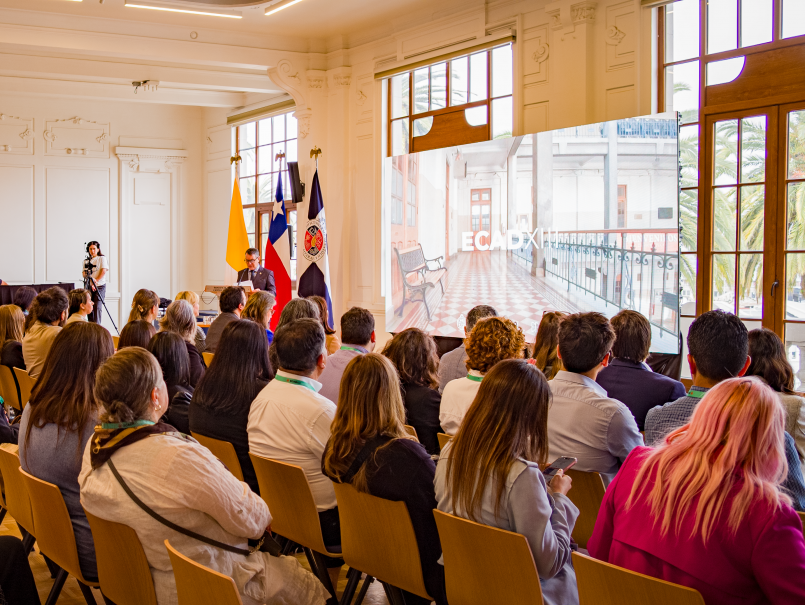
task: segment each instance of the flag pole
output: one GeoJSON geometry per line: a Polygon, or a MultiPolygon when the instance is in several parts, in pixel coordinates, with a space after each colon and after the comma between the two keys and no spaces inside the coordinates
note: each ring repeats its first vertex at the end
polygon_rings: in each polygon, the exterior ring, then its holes
{"type": "Polygon", "coordinates": [[[313,146],[315,147],[310,151],[310,158],[315,158],[316,168],[317,171],[318,169],[318,161],[319,155],[323,154],[322,150],[317,146],[313,146]]]}
{"type": "MultiPolygon", "coordinates": [[[[278,159],[280,162],[280,168],[278,172],[279,178],[281,182],[282,176],[282,160],[286,158],[286,155],[284,151],[279,151],[275,156],[275,163],[278,159]]],[[[272,210],[271,217],[273,222],[274,214],[274,208],[272,204],[272,210]]],[[[286,170],[287,168],[287,159],[286,161],[286,170]]]]}

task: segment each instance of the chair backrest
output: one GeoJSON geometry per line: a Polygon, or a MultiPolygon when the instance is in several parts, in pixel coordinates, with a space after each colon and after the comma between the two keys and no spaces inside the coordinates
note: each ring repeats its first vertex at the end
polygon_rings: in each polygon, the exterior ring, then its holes
{"type": "Polygon", "coordinates": [[[437,436],[438,441],[440,449],[440,450],[443,449],[452,438],[454,436],[443,433],[438,433],[437,436]]]}
{"type": "Polygon", "coordinates": [[[272,531],[301,545],[323,554],[328,552],[324,543],[316,505],[303,469],[297,466],[270,459],[250,453],[260,490],[260,494],[271,512],[272,520],[272,531]]]}
{"type": "Polygon", "coordinates": [[[244,481],[242,470],[237,454],[232,443],[204,436],[191,431],[191,436],[197,440],[202,445],[208,448],[230,471],[238,480],[244,481]]]}
{"type": "Polygon", "coordinates": [[[0,365],[0,396],[4,399],[5,403],[19,411],[23,410],[23,406],[20,400],[20,394],[18,386],[11,368],[7,366],[0,365]]]}
{"type": "Polygon", "coordinates": [[[415,428],[413,426],[409,425],[404,425],[404,427],[406,431],[409,435],[414,437],[418,439],[418,435],[415,428]]]}
{"type": "Polygon", "coordinates": [[[19,470],[29,493],[36,537],[41,552],[52,560],[60,567],[79,580],[86,584],[91,584],[82,577],[76,543],[71,519],[62,495],[59,489],[56,485],[34,477],[20,468],[19,470]]]}
{"type": "Polygon", "coordinates": [[[573,564],[576,574],[580,605],[704,605],[704,599],[698,591],[618,567],[575,552],[572,552],[573,564]]]}
{"type": "Polygon", "coordinates": [[[800,518],[800,520],[803,526],[803,534],[805,538],[805,512],[798,512],[798,514],[800,518]]]}
{"type": "Polygon", "coordinates": [[[214,356],[214,353],[208,352],[204,352],[203,351],[202,356],[207,367],[210,365],[214,356]]]}
{"type": "Polygon", "coordinates": [[[599,473],[579,471],[571,469],[566,474],[572,478],[572,486],[567,496],[576,506],[580,512],[575,524],[572,534],[573,538],[581,548],[586,548],[587,542],[592,535],[597,517],[605,492],[605,486],[599,473]]]}
{"type": "Polygon", "coordinates": [[[18,454],[0,446],[0,473],[2,473],[5,493],[5,502],[7,510],[17,523],[30,533],[35,535],[34,522],[30,499],[27,488],[19,471],[20,467],[20,460],[18,454]]]}
{"type": "Polygon", "coordinates": [[[13,368],[20,390],[20,397],[22,410],[30,399],[31,393],[35,384],[35,379],[31,378],[27,371],[17,368],[13,368]]]}
{"type": "Polygon", "coordinates": [[[113,341],[114,349],[117,350],[119,343],[119,341],[120,337],[118,336],[113,335],[112,337],[113,341]]]}
{"type": "Polygon", "coordinates": [[[539,577],[527,539],[520,534],[491,527],[435,510],[434,513],[442,547],[448,602],[466,604],[505,603],[509,605],[539,605],[543,602],[539,577]],[[478,557],[480,548],[494,556],[478,557]]]}
{"type": "Polygon", "coordinates": [[[135,531],[129,526],[99,518],[84,510],[92,531],[96,555],[99,580],[103,594],[117,605],[157,605],[153,579],[148,562],[140,541],[135,531]]]}
{"type": "Polygon", "coordinates": [[[226,605],[242,605],[241,599],[233,579],[227,576],[193,561],[177,551],[165,539],[165,544],[172,564],[176,585],[178,601],[178,605],[194,605],[205,604],[226,605]]]}
{"type": "Polygon", "coordinates": [[[396,587],[433,601],[425,587],[416,538],[407,508],[403,502],[386,500],[358,491],[350,485],[334,483],[340,519],[343,558],[349,566],[396,587]]]}

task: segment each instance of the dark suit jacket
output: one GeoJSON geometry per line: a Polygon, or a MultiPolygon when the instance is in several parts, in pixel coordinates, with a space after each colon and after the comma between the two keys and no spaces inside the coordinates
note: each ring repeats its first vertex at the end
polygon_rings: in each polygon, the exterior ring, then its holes
{"type": "Polygon", "coordinates": [[[439,415],[441,396],[438,390],[424,386],[402,383],[403,396],[406,413],[406,423],[416,428],[418,438],[429,454],[439,454],[440,451],[437,434],[443,432],[439,420],[439,415]]]}
{"type": "Polygon", "coordinates": [[[629,408],[633,415],[640,431],[644,430],[645,419],[648,411],[654,407],[676,400],[686,395],[686,389],[682,383],[664,375],[653,372],[644,365],[620,359],[615,359],[597,375],[597,381],[607,392],[608,397],[619,400],[629,408]]]}
{"type": "MultiPolygon", "coordinates": [[[[251,281],[254,289],[264,290],[269,292],[276,296],[276,289],[273,271],[267,269],[263,267],[259,267],[256,271],[254,277],[251,281]]],[[[249,281],[249,269],[243,269],[238,274],[238,282],[249,281]]]]}

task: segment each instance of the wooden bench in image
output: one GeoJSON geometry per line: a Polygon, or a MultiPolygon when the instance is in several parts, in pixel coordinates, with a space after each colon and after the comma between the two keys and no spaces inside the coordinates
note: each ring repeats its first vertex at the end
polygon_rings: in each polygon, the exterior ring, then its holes
{"type": "Polygon", "coordinates": [[[448,270],[442,266],[443,256],[432,259],[425,259],[421,244],[413,247],[402,249],[394,248],[397,257],[398,265],[403,284],[403,301],[398,315],[403,316],[406,301],[416,302],[414,297],[419,294],[425,306],[428,320],[431,321],[431,315],[426,298],[426,293],[438,283],[444,294],[444,287],[442,279],[448,270]],[[428,263],[437,263],[437,268],[431,269],[428,263]]]}

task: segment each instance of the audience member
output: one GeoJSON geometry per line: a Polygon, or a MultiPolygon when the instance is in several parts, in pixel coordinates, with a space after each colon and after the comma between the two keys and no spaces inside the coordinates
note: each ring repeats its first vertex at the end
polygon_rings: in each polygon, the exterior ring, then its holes
{"type": "MultiPolygon", "coordinates": [[[[199,309],[200,300],[199,296],[196,292],[190,291],[181,291],[176,295],[175,300],[186,300],[192,305],[194,315],[197,319],[200,314],[200,307],[199,309]]],[[[194,344],[199,352],[202,353],[206,351],[206,335],[203,329],[197,323],[194,340],[194,344]]]]}
{"type": "Polygon", "coordinates": [[[502,360],[522,357],[525,345],[524,333],[513,321],[499,317],[488,317],[477,322],[465,342],[468,359],[466,363],[469,372],[466,377],[450,381],[444,389],[441,402],[439,420],[445,432],[452,435],[456,433],[467,411],[475,398],[484,376],[495,364],[502,360]]]}
{"type": "Polygon", "coordinates": [[[120,332],[117,348],[118,351],[128,347],[136,346],[144,348],[147,348],[152,337],[157,333],[152,323],[142,320],[135,320],[127,323],[120,332]]]}
{"type": "Polygon", "coordinates": [[[786,411],[786,432],[794,438],[801,468],[805,469],[805,397],[794,391],[794,372],[787,358],[784,344],[777,334],[765,328],[748,331],[748,351],[751,361],[745,376],[760,376],[776,392],[786,411]]]}
{"type": "MultiPolygon", "coordinates": [[[[319,394],[321,383],[317,381],[325,367],[327,358],[324,331],[317,317],[299,319],[285,323],[277,328],[273,344],[279,363],[274,379],[257,395],[250,408],[248,420],[249,451],[255,454],[301,467],[305,474],[319,514],[325,546],[340,546],[340,526],[336,499],[332,483],[322,472],[322,458],[336,408],[334,403],[319,394]]],[[[324,557],[334,586],[343,560],[324,557]]]]}
{"type": "Polygon", "coordinates": [[[324,297],[320,296],[311,296],[307,298],[316,304],[319,311],[320,318],[326,337],[326,343],[328,355],[332,355],[339,350],[341,343],[334,329],[330,327],[330,321],[328,305],[324,297]]]}
{"type": "Polygon", "coordinates": [[[168,392],[168,407],[163,420],[185,434],[190,434],[189,415],[189,408],[194,391],[190,383],[190,360],[185,340],[175,333],[171,332],[160,332],[153,335],[146,349],[156,358],[161,367],[168,392]]]}
{"type": "Polygon", "coordinates": [[[270,322],[274,312],[275,304],[275,295],[267,291],[260,290],[254,292],[249,298],[243,310],[241,317],[245,319],[250,319],[259,325],[264,329],[269,346],[273,340],[274,333],[270,330],[270,322]]]}
{"type": "Polygon", "coordinates": [[[596,380],[607,392],[608,397],[622,401],[632,413],[639,430],[643,431],[647,412],[654,407],[685,396],[686,392],[682,383],[667,376],[653,372],[644,361],[648,358],[651,341],[651,326],[645,316],[633,310],[622,310],[612,318],[610,322],[616,337],[612,349],[613,360],[599,372],[596,380]]]}
{"type": "MultiPolygon", "coordinates": [[[[694,408],[689,424],[672,432],[655,450],[639,447],[634,450],[606,492],[588,548],[591,555],[603,561],[700,591],[707,605],[779,603],[805,603],[805,543],[802,536],[802,523],[779,488],[785,473],[784,434],[785,416],[774,392],[757,378],[736,378],[722,381],[694,408]]],[[[727,323],[717,318],[710,326],[727,323]]],[[[734,336],[734,327],[726,326],[734,336]]]]}
{"type": "MultiPolygon", "coordinates": [[[[317,305],[309,299],[305,298],[296,298],[288,302],[283,309],[278,320],[275,332],[281,327],[295,320],[305,318],[311,318],[320,321],[320,313],[317,305]]],[[[272,340],[272,344],[269,349],[269,357],[271,366],[275,371],[279,366],[279,361],[277,357],[275,347],[272,340]]]]}
{"type": "Polygon", "coordinates": [[[534,349],[532,357],[535,361],[536,367],[541,370],[548,380],[552,380],[561,368],[561,363],[557,356],[558,342],[559,326],[563,318],[567,316],[567,313],[558,311],[546,311],[543,315],[537,331],[534,349]]]}
{"type": "Polygon", "coordinates": [[[438,391],[438,373],[439,361],[435,340],[417,328],[408,328],[398,333],[387,343],[382,352],[394,365],[398,372],[404,399],[405,422],[416,430],[418,438],[429,454],[438,454],[440,449],[437,435],[443,431],[439,419],[441,396],[438,391]]]}
{"type": "Polygon", "coordinates": [[[67,294],[60,287],[53,287],[38,294],[33,303],[22,343],[22,347],[25,365],[30,376],[35,379],[42,373],[45,360],[56,337],[61,331],[67,316],[68,302],[67,294]]]}
{"type": "Polygon", "coordinates": [[[547,426],[551,393],[543,374],[524,360],[499,361],[487,374],[457,434],[443,449],[436,469],[435,490],[439,510],[494,527],[524,535],[528,542],[540,579],[543,600],[546,605],[570,605],[578,603],[575,573],[571,561],[571,534],[580,511],[567,497],[572,481],[559,470],[548,485],[538,465],[549,462],[547,426]]]}
{"type": "Polygon", "coordinates": [[[562,456],[578,458],[574,469],[601,473],[605,485],[609,483],[631,450],[644,443],[632,414],[624,404],[607,396],[606,392],[595,380],[601,369],[607,366],[615,334],[607,318],[601,314],[593,312],[569,315],[561,321],[559,331],[558,356],[564,366],[549,383],[554,398],[548,418],[548,436],[550,461],[562,456]]]}
{"type": "MultiPolygon", "coordinates": [[[[436,507],[434,487],[435,464],[422,446],[407,434],[404,427],[405,415],[397,373],[391,362],[380,355],[371,353],[352,358],[344,374],[342,390],[322,462],[322,470],[332,481],[351,484],[359,491],[381,498],[405,503],[417,541],[425,587],[438,605],[446,605],[444,570],[438,561],[441,556],[441,547],[433,512],[436,507]]],[[[427,605],[431,601],[405,591],[404,596],[406,605],[427,605]]]]}
{"type": "Polygon", "coordinates": [[[88,321],[88,316],[94,308],[94,304],[92,300],[91,293],[87,290],[82,288],[70,291],[68,298],[68,318],[64,325],[78,321],[88,321]]]}
{"type": "MultiPolygon", "coordinates": [[[[268,345],[261,326],[252,321],[236,320],[227,325],[218,344],[218,351],[194,393],[190,407],[190,430],[201,435],[232,443],[238,458],[245,481],[255,493],[259,493],[259,486],[249,454],[249,436],[247,430],[250,408],[256,397],[274,376],[268,360],[268,345]]],[[[272,296],[267,291],[258,292],[272,296]]]]}
{"type": "Polygon", "coordinates": [[[227,324],[234,320],[239,319],[246,304],[247,300],[244,288],[239,286],[228,286],[219,294],[219,306],[221,313],[217,316],[208,329],[206,337],[206,348],[207,352],[214,353],[221,335],[227,324]]]}
{"type": "Polygon", "coordinates": [[[159,296],[153,290],[143,289],[139,289],[135,294],[132,301],[131,311],[127,321],[144,320],[152,323],[157,319],[160,302],[159,296]]]}
{"type": "Polygon", "coordinates": [[[172,302],[168,307],[160,323],[161,331],[166,331],[178,334],[185,342],[190,362],[190,371],[189,382],[191,386],[195,388],[206,370],[206,365],[203,358],[194,345],[196,323],[191,306],[186,300],[178,300],[172,302]]]}
{"type": "Polygon", "coordinates": [[[247,556],[208,544],[196,538],[168,528],[149,514],[124,491],[123,484],[146,506],[159,516],[168,518],[185,530],[243,550],[247,548],[247,540],[260,538],[272,521],[266,504],[227,470],[207,449],[158,420],[168,405],[167,390],[155,358],[143,349],[131,347],[114,355],[98,371],[95,393],[104,410],[90,447],[85,449],[80,477],[81,502],[87,511],[108,520],[127,525],[136,531],[149,565],[158,603],[177,603],[176,585],[170,560],[164,542],[168,537],[172,546],[189,558],[233,579],[244,603],[285,603],[322,605],[329,596],[320,582],[292,557],[274,557],[259,551],[247,556]],[[112,475],[112,467],[120,477],[112,475]]]}
{"type": "MultiPolygon", "coordinates": [[[[453,380],[466,377],[468,373],[467,364],[468,357],[466,352],[465,341],[457,348],[444,354],[441,358],[439,366],[439,392],[442,393],[447,383],[453,380]]],[[[493,307],[486,305],[480,305],[471,309],[468,314],[466,320],[466,324],[464,328],[465,337],[468,337],[477,322],[482,319],[499,315],[493,307]]]]}
{"type": "Polygon", "coordinates": [[[0,605],[41,605],[37,587],[28,560],[29,553],[25,552],[22,541],[19,537],[3,534],[0,538],[0,605]]]}
{"type": "Polygon", "coordinates": [[[376,339],[374,317],[368,310],[358,307],[353,307],[342,315],[340,321],[342,346],[334,354],[328,355],[327,366],[318,380],[323,384],[320,394],[333,402],[337,402],[343,373],[347,365],[353,358],[374,351],[376,339]]]}
{"type": "Polygon", "coordinates": [[[58,333],[39,379],[34,387],[30,401],[24,409],[20,426],[19,452],[22,469],[40,479],[58,485],[71,518],[82,574],[89,580],[98,579],[94,546],[90,528],[79,499],[79,474],[82,454],[92,434],[98,418],[99,406],[93,393],[96,377],[96,371],[103,362],[114,354],[113,342],[108,330],[93,322],[75,322],[58,333]]]}
{"type": "Polygon", "coordinates": [[[37,297],[37,292],[33,287],[27,286],[20,286],[15,292],[13,300],[13,304],[17,306],[22,310],[23,314],[27,316],[35,298],[37,297]]]}
{"type": "Polygon", "coordinates": [[[24,332],[24,316],[20,308],[15,305],[2,305],[0,308],[0,364],[12,368],[26,369],[22,349],[22,343],[24,332]]]}

